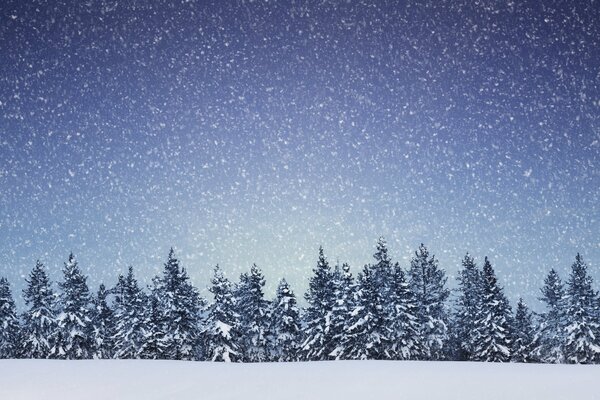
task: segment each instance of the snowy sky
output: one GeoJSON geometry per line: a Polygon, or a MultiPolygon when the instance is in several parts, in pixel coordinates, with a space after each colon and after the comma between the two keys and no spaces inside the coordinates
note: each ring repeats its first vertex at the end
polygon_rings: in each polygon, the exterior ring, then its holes
{"type": "Polygon", "coordinates": [[[74,252],[95,289],[100,280],[112,285],[130,263],[139,275],[148,277],[160,270],[172,245],[198,286],[205,289],[216,262],[234,279],[255,261],[265,272],[271,293],[280,277],[286,276],[298,293],[304,291],[321,243],[331,261],[349,262],[355,271],[370,260],[378,236],[386,236],[392,257],[407,266],[413,251],[424,241],[448,272],[452,284],[466,250],[480,263],[489,255],[511,300],[523,294],[533,307],[544,276],[554,266],[565,276],[577,250],[583,254],[596,280],[600,280],[600,9],[598,1],[502,1],[432,0],[424,2],[294,1],[75,1],[71,2],[4,0],[0,7],[0,275],[6,275],[19,292],[37,257],[47,264],[55,282],[70,251],[74,252]]]}

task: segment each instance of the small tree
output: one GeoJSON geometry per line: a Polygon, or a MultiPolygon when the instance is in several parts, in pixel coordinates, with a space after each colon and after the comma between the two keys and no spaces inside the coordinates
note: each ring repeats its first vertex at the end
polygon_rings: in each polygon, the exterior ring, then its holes
{"type": "Polygon", "coordinates": [[[563,351],[566,340],[565,330],[566,322],[566,305],[564,288],[560,278],[556,271],[552,269],[544,280],[544,285],[541,289],[541,295],[540,300],[546,304],[547,312],[541,315],[541,321],[536,336],[537,345],[534,351],[535,357],[541,361],[547,363],[559,363],[564,362],[564,355],[563,351]]]}
{"type": "Polygon", "coordinates": [[[20,354],[19,348],[20,340],[20,330],[18,317],[16,311],[16,307],[9,284],[6,278],[2,277],[0,280],[0,359],[13,358],[17,358],[20,354]]]}
{"type": "Polygon", "coordinates": [[[112,358],[114,348],[113,337],[115,329],[113,312],[109,306],[107,300],[109,292],[103,284],[101,284],[96,296],[93,300],[92,322],[93,330],[93,341],[94,353],[93,358],[100,359],[105,359],[112,358]]]}
{"type": "Polygon", "coordinates": [[[513,336],[514,340],[512,346],[512,362],[529,363],[538,361],[534,354],[536,343],[535,329],[533,325],[532,314],[524,303],[522,298],[520,298],[517,307],[513,327],[513,336]]]}
{"type": "Polygon", "coordinates": [[[298,361],[298,352],[301,342],[301,338],[300,313],[297,304],[296,298],[285,279],[282,279],[277,289],[277,296],[274,302],[270,318],[270,326],[269,330],[271,339],[270,341],[271,345],[270,358],[274,361],[298,361]]]}

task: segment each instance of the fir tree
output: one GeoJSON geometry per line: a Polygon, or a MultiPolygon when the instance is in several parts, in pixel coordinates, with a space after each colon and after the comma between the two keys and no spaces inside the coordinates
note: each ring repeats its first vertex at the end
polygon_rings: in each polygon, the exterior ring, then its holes
{"type": "Polygon", "coordinates": [[[15,303],[11,292],[9,284],[6,278],[2,277],[0,280],[0,359],[14,358],[18,358],[20,354],[20,329],[18,316],[17,316],[15,303]]]}
{"type": "Polygon", "coordinates": [[[105,359],[112,358],[114,347],[113,342],[113,338],[115,327],[114,323],[113,312],[109,306],[107,300],[109,292],[105,287],[104,284],[100,284],[97,294],[93,301],[92,321],[93,331],[94,354],[92,358],[101,359],[105,359]]]}
{"type": "Polygon", "coordinates": [[[444,358],[444,347],[449,338],[448,320],[445,303],[449,295],[449,290],[445,287],[447,279],[444,271],[438,267],[438,263],[434,256],[430,257],[427,249],[422,243],[412,260],[409,273],[410,277],[410,287],[415,297],[418,309],[417,311],[423,343],[423,358],[431,360],[439,360],[444,358]]]}
{"type": "Polygon", "coordinates": [[[146,297],[138,284],[133,272],[133,268],[129,266],[127,276],[119,276],[117,285],[114,289],[116,306],[114,315],[115,323],[114,336],[112,340],[114,343],[114,357],[120,359],[135,359],[141,357],[141,352],[144,346],[147,333],[147,329],[145,325],[144,314],[146,310],[146,297]]]}
{"type": "Polygon", "coordinates": [[[348,334],[348,323],[351,313],[355,307],[354,299],[356,288],[353,277],[348,264],[344,263],[340,269],[337,265],[334,271],[333,285],[334,289],[334,304],[332,308],[331,317],[330,328],[332,340],[335,347],[330,356],[336,359],[346,359],[347,352],[344,346],[350,341],[348,334]]]}
{"type": "Polygon", "coordinates": [[[423,349],[420,332],[420,325],[417,316],[418,309],[414,296],[410,289],[409,285],[404,272],[397,262],[393,268],[389,298],[393,307],[392,322],[392,353],[394,359],[405,360],[412,360],[422,358],[423,349]]]}
{"type": "Polygon", "coordinates": [[[536,358],[545,363],[559,363],[564,362],[563,348],[565,343],[566,307],[564,287],[559,276],[553,268],[544,280],[544,285],[541,289],[541,295],[540,300],[546,304],[547,312],[541,315],[542,319],[536,336],[537,346],[534,351],[536,358]]]}
{"type": "Polygon", "coordinates": [[[55,358],[74,359],[87,359],[92,357],[93,353],[92,330],[90,303],[90,295],[85,276],[81,272],[73,254],[71,253],[63,269],[64,280],[58,284],[62,292],[59,299],[60,312],[57,318],[58,323],[57,328],[53,335],[52,343],[51,356],[55,358]]]}
{"type": "Polygon", "coordinates": [[[277,289],[277,296],[274,302],[270,318],[270,329],[271,345],[270,358],[274,361],[298,361],[298,352],[301,342],[301,338],[300,313],[297,304],[296,298],[285,279],[281,279],[277,289]]]}
{"type": "Polygon", "coordinates": [[[458,276],[458,281],[459,285],[458,290],[459,294],[454,319],[454,324],[455,328],[454,335],[457,346],[455,357],[459,360],[471,360],[473,357],[475,339],[474,336],[477,326],[477,319],[480,313],[480,308],[482,300],[482,285],[481,272],[478,270],[473,258],[467,253],[462,262],[462,268],[458,276]]]}
{"type": "Polygon", "coordinates": [[[484,263],[482,275],[482,291],[481,306],[476,324],[472,359],[479,361],[494,362],[505,362],[510,360],[511,354],[511,336],[510,327],[511,311],[507,300],[503,293],[503,289],[498,285],[495,273],[487,257],[486,256],[484,263]]]}
{"type": "Polygon", "coordinates": [[[513,340],[511,357],[513,362],[527,363],[536,362],[537,360],[533,353],[536,346],[535,339],[535,329],[533,325],[532,314],[524,303],[522,298],[520,298],[517,307],[513,327],[513,340]]]}
{"type": "Polygon", "coordinates": [[[235,311],[235,303],[230,281],[225,278],[218,265],[215,268],[211,289],[209,289],[214,296],[214,302],[209,308],[208,315],[202,335],[203,348],[202,348],[204,359],[211,361],[218,361],[231,362],[240,361],[242,357],[240,346],[239,317],[235,311]]]}
{"type": "Polygon", "coordinates": [[[160,278],[155,277],[150,288],[150,294],[147,301],[147,309],[144,315],[144,325],[146,329],[146,336],[144,340],[144,345],[140,352],[141,358],[148,359],[167,359],[165,338],[166,336],[165,330],[167,327],[161,305],[162,284],[160,278]]]}
{"type": "Polygon", "coordinates": [[[241,344],[244,356],[244,361],[253,362],[262,362],[268,360],[269,336],[268,338],[269,318],[269,304],[264,298],[263,288],[265,284],[263,274],[254,263],[249,274],[242,274],[240,280],[240,284],[236,293],[236,301],[238,312],[240,316],[241,340],[241,344]]]}
{"type": "Polygon", "coordinates": [[[597,294],[592,287],[592,280],[587,271],[587,266],[578,252],[575,261],[572,265],[571,272],[567,285],[567,314],[565,330],[566,338],[564,349],[565,358],[568,363],[593,363],[600,361],[600,326],[597,321],[598,313],[597,294]]]}
{"type": "Polygon", "coordinates": [[[55,301],[55,297],[48,277],[44,265],[38,260],[26,281],[27,286],[23,291],[25,303],[29,307],[23,316],[23,356],[29,358],[39,358],[44,359],[49,357],[52,346],[50,340],[53,332],[56,328],[55,301]]]}
{"type": "Polygon", "coordinates": [[[306,312],[306,318],[305,337],[301,348],[301,352],[304,360],[325,360],[329,358],[335,347],[330,329],[331,314],[333,307],[334,299],[333,276],[331,269],[324,255],[323,248],[320,246],[317,266],[313,271],[314,275],[310,278],[308,291],[304,294],[308,304],[306,312]]]}

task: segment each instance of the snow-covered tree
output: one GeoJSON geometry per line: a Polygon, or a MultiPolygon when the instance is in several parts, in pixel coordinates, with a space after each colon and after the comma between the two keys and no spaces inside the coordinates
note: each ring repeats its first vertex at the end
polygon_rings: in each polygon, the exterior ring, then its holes
{"type": "Polygon", "coordinates": [[[144,340],[144,345],[140,352],[141,358],[148,359],[167,359],[165,338],[166,336],[165,330],[167,326],[161,304],[162,285],[160,277],[155,277],[150,288],[150,293],[147,300],[146,307],[146,311],[144,315],[144,325],[146,329],[146,336],[144,340]]]}
{"type": "Polygon", "coordinates": [[[391,335],[392,343],[391,350],[394,359],[405,360],[412,360],[422,358],[423,349],[420,331],[420,325],[417,315],[418,310],[414,295],[411,291],[403,269],[396,263],[393,267],[389,297],[389,302],[393,308],[392,319],[392,331],[391,335]]]}
{"type": "Polygon", "coordinates": [[[434,256],[430,257],[427,249],[422,243],[411,261],[409,276],[410,287],[415,297],[418,309],[417,314],[419,320],[423,346],[423,359],[438,360],[444,358],[444,347],[449,339],[448,318],[445,303],[449,295],[449,291],[446,287],[447,278],[444,271],[438,267],[438,263],[434,256]]]}
{"type": "Polygon", "coordinates": [[[182,360],[191,360],[195,358],[198,352],[200,327],[199,326],[199,315],[203,302],[198,293],[197,289],[193,287],[185,269],[180,266],[172,248],[164,267],[164,271],[160,281],[160,289],[161,307],[165,324],[164,333],[165,356],[169,359],[182,360]]]}
{"type": "Polygon", "coordinates": [[[113,341],[114,345],[114,358],[125,359],[132,359],[141,358],[141,352],[145,344],[147,332],[144,315],[147,305],[146,296],[138,284],[133,272],[133,268],[129,266],[127,276],[120,275],[116,286],[113,290],[115,297],[115,309],[114,316],[115,324],[113,341]]]}
{"type": "Polygon", "coordinates": [[[276,298],[273,304],[270,316],[270,326],[269,330],[271,339],[270,342],[270,359],[273,361],[298,361],[298,352],[301,342],[301,327],[300,312],[297,306],[296,298],[285,279],[282,279],[278,285],[276,298]]]}
{"type": "Polygon", "coordinates": [[[92,300],[93,306],[92,315],[94,358],[99,359],[107,359],[112,357],[114,351],[113,338],[115,327],[114,323],[113,312],[108,304],[107,298],[109,293],[104,284],[100,284],[96,297],[92,300]]]}
{"type": "Polygon", "coordinates": [[[335,348],[330,327],[331,317],[334,301],[333,275],[329,264],[324,255],[323,248],[320,247],[317,265],[313,270],[314,275],[310,278],[308,291],[305,294],[305,298],[308,303],[305,318],[306,318],[305,337],[301,348],[302,358],[305,360],[325,360],[331,357],[330,355],[335,348]]]}
{"type": "Polygon", "coordinates": [[[481,273],[478,269],[472,257],[467,253],[462,262],[462,268],[458,275],[458,296],[454,318],[454,330],[453,335],[457,348],[454,356],[459,360],[471,360],[473,353],[473,347],[475,343],[474,335],[482,301],[482,284],[481,273]]]}
{"type": "Polygon", "coordinates": [[[547,363],[559,363],[564,362],[564,357],[563,350],[566,338],[565,334],[566,318],[566,304],[564,287],[558,274],[553,268],[544,280],[544,285],[541,289],[541,295],[540,300],[545,303],[547,311],[541,315],[541,322],[537,331],[536,339],[537,345],[534,351],[535,357],[541,361],[547,363]]]}
{"type": "Polygon", "coordinates": [[[334,350],[328,355],[336,359],[345,359],[348,353],[344,347],[350,341],[348,335],[348,323],[351,313],[355,307],[355,303],[354,298],[356,289],[356,285],[348,264],[344,263],[341,268],[336,266],[333,276],[334,298],[334,303],[332,309],[330,327],[331,335],[334,346],[334,350]]]}
{"type": "Polygon", "coordinates": [[[240,283],[236,291],[236,301],[238,313],[240,318],[241,346],[243,350],[244,361],[253,362],[262,362],[268,360],[269,337],[268,333],[269,325],[269,302],[264,299],[263,288],[265,284],[265,279],[260,269],[253,263],[249,273],[242,274],[240,278],[240,283]]]}
{"type": "Polygon", "coordinates": [[[482,274],[482,290],[481,307],[479,311],[474,334],[475,344],[474,342],[472,357],[473,360],[490,362],[505,362],[510,360],[511,354],[511,310],[508,301],[503,293],[503,289],[498,285],[496,276],[491,264],[486,256],[484,263],[482,274]]]}
{"type": "Polygon", "coordinates": [[[241,361],[242,357],[240,345],[239,318],[235,310],[235,303],[231,284],[221,271],[218,265],[215,268],[211,288],[209,289],[214,296],[214,302],[210,305],[206,322],[201,336],[203,345],[202,350],[204,359],[211,361],[217,361],[232,362],[241,361]]]}
{"type": "Polygon", "coordinates": [[[13,358],[18,358],[20,355],[20,331],[19,320],[17,315],[16,308],[8,280],[3,277],[0,280],[0,359],[13,358]]]}
{"type": "Polygon", "coordinates": [[[83,275],[72,252],[63,267],[63,281],[59,283],[59,287],[62,291],[59,298],[59,313],[57,317],[57,328],[53,334],[52,341],[51,357],[69,359],[87,359],[92,357],[93,353],[92,329],[90,295],[85,276],[83,275]]]}
{"type": "Polygon", "coordinates": [[[511,358],[513,362],[527,363],[536,362],[537,360],[534,354],[534,350],[536,346],[535,339],[536,341],[535,329],[533,323],[532,315],[528,308],[524,303],[522,298],[520,298],[517,307],[512,330],[513,334],[513,338],[511,358]]]}
{"type": "Polygon", "coordinates": [[[571,268],[571,273],[567,285],[566,300],[567,304],[566,323],[565,329],[566,337],[564,348],[565,359],[569,363],[592,363],[600,361],[600,326],[598,322],[598,309],[597,294],[592,287],[592,278],[588,273],[586,264],[578,252],[571,268]]]}
{"type": "Polygon", "coordinates": [[[23,315],[23,356],[27,358],[48,358],[52,347],[50,340],[53,332],[56,328],[55,297],[44,265],[38,260],[26,281],[27,285],[23,292],[23,297],[28,308],[23,315]]]}

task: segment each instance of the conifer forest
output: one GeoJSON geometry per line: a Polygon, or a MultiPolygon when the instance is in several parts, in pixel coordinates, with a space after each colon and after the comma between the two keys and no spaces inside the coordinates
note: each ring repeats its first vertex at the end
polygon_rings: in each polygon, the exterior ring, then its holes
{"type": "Polygon", "coordinates": [[[401,265],[390,258],[386,241],[381,237],[377,242],[371,263],[356,272],[347,264],[331,265],[321,247],[302,302],[284,278],[279,282],[275,295],[264,292],[265,279],[260,268],[254,264],[234,282],[227,279],[219,266],[215,266],[209,290],[213,299],[203,299],[173,250],[169,252],[161,274],[153,278],[146,288],[140,284],[133,268],[97,288],[90,288],[73,253],[65,261],[60,282],[50,282],[46,266],[38,261],[27,277],[22,294],[26,309],[21,313],[17,311],[11,286],[6,278],[0,278],[0,358],[73,359],[153,359],[239,362],[279,362],[333,360],[460,360],[492,362],[542,363],[600,363],[600,299],[582,255],[576,253],[568,277],[562,278],[552,269],[540,285],[538,296],[545,306],[543,313],[533,313],[522,299],[511,305],[488,257],[478,264],[468,252],[462,260],[455,289],[449,290],[445,271],[424,244],[415,251],[409,265],[401,265]]]}

